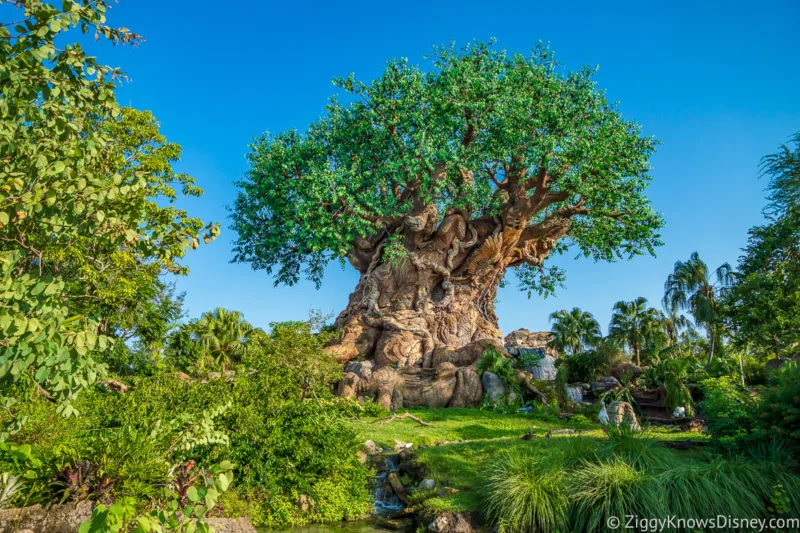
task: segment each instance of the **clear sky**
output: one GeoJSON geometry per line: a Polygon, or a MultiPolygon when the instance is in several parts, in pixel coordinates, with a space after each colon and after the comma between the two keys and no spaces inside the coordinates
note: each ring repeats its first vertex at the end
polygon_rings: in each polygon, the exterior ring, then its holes
{"type": "Polygon", "coordinates": [[[758,180],[758,161],[800,128],[800,2],[746,1],[702,2],[541,2],[297,2],[181,0],[120,0],[110,13],[110,24],[125,26],[145,36],[146,42],[136,49],[91,45],[103,63],[121,67],[132,79],[119,93],[120,103],[153,111],[168,139],[185,147],[180,169],[194,175],[206,192],[204,198],[184,204],[192,215],[223,222],[223,236],[189,255],[190,275],[177,281],[191,317],[218,306],[241,310],[252,324],[265,327],[269,322],[307,318],[310,308],[338,314],[358,280],[353,269],[332,265],[320,291],[309,282],[274,289],[271,278],[243,264],[230,264],[233,235],[226,210],[236,194],[233,182],[243,175],[248,142],[264,131],[278,132],[291,127],[302,129],[319,116],[328,97],[334,93],[331,78],[353,72],[366,81],[376,76],[391,57],[405,57],[420,64],[433,45],[496,37],[501,48],[527,53],[538,41],[549,42],[558,59],[569,68],[599,64],[598,82],[612,100],[619,100],[624,117],[635,120],[661,141],[653,166],[650,198],[667,221],[658,255],[615,264],[598,263],[568,255],[556,260],[568,273],[567,286],[554,298],[528,300],[512,277],[499,295],[497,313],[504,333],[517,328],[548,329],[551,311],[578,306],[595,314],[605,330],[614,301],[644,296],[657,306],[673,264],[697,250],[712,267],[737,260],[749,227],[762,221],[764,180],[758,180]]]}

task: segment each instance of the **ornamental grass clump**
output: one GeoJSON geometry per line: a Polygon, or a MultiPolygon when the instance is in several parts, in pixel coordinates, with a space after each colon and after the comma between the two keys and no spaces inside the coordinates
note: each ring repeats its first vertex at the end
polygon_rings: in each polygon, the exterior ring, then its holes
{"type": "Polygon", "coordinates": [[[515,451],[505,453],[493,463],[487,473],[486,493],[484,500],[484,515],[504,531],[525,533],[543,531],[558,531],[564,529],[568,500],[565,488],[564,472],[540,456],[533,455],[530,451],[515,451]]]}

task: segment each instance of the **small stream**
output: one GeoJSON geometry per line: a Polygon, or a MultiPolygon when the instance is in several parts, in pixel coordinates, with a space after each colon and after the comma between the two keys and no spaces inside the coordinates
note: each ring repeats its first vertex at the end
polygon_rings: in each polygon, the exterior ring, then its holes
{"type": "MultiPolygon", "coordinates": [[[[384,527],[370,520],[365,520],[361,521],[344,522],[329,524],[318,524],[281,530],[258,529],[259,533],[363,533],[386,532],[390,531],[403,533],[403,530],[384,527]]],[[[411,531],[414,529],[410,529],[406,531],[411,531]]]]}
{"type": "Polygon", "coordinates": [[[341,522],[329,524],[314,524],[306,526],[278,530],[270,529],[258,529],[259,533],[370,533],[381,532],[408,533],[414,531],[414,522],[409,518],[395,518],[404,511],[405,506],[393,489],[388,475],[398,473],[398,454],[387,453],[387,454],[372,456],[373,466],[377,472],[371,482],[371,487],[373,503],[373,514],[369,519],[349,522],[341,522]]]}

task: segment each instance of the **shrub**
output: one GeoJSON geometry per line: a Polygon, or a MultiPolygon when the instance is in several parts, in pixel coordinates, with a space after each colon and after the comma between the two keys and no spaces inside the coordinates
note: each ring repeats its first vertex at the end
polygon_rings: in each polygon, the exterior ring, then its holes
{"type": "Polygon", "coordinates": [[[541,531],[557,531],[564,528],[568,501],[564,488],[564,474],[558,468],[554,468],[529,452],[516,450],[502,454],[490,467],[487,473],[483,512],[487,518],[499,526],[501,531],[526,533],[541,531]]]}
{"type": "Polygon", "coordinates": [[[751,435],[752,429],[756,427],[756,404],[743,389],[728,377],[706,379],[700,384],[704,394],[704,399],[700,404],[706,424],[711,435],[720,446],[731,449],[741,446],[740,441],[751,435]]]}
{"type": "Polygon", "coordinates": [[[770,375],[770,384],[763,392],[758,406],[759,414],[759,422],[764,432],[769,439],[786,439],[796,447],[800,447],[800,367],[795,363],[789,363],[770,375]]]}
{"type": "Polygon", "coordinates": [[[558,369],[554,385],[556,390],[559,409],[566,411],[572,407],[572,402],[568,390],[568,381],[569,373],[567,369],[562,367],[558,369]]]}
{"type": "Polygon", "coordinates": [[[510,391],[513,391],[519,395],[520,389],[520,385],[516,375],[515,360],[505,356],[498,350],[489,345],[485,350],[476,367],[477,373],[482,374],[487,371],[495,374],[504,381],[510,391]]]}
{"type": "MultiPolygon", "coordinates": [[[[359,463],[356,454],[359,444],[354,431],[346,422],[346,413],[355,406],[332,397],[331,388],[342,369],[322,348],[321,340],[302,325],[277,326],[248,356],[249,368],[233,377],[200,382],[168,374],[131,378],[131,390],[120,395],[95,388],[79,396],[76,405],[82,415],[68,420],[56,414],[54,405],[40,399],[26,403],[24,413],[29,421],[12,443],[0,444],[0,471],[22,476],[27,501],[46,504],[63,495],[83,497],[84,493],[62,482],[76,472],[93,476],[92,489],[84,497],[106,499],[100,489],[108,488],[115,503],[128,496],[141,507],[152,500],[158,507],[169,503],[175,491],[170,489],[176,466],[194,461],[199,468],[228,460],[236,465],[237,488],[227,499],[240,508],[250,507],[256,523],[279,527],[317,521],[333,521],[360,516],[368,509],[367,468],[359,463]],[[297,502],[302,493],[315,499],[315,506],[303,512],[297,502]],[[61,476],[62,484],[52,483],[61,476]]],[[[374,412],[371,406],[358,408],[374,412]]]]}
{"type": "Polygon", "coordinates": [[[567,369],[571,382],[591,382],[600,374],[602,370],[608,367],[608,353],[592,350],[573,355],[568,357],[563,357],[558,360],[556,364],[567,369]]]}

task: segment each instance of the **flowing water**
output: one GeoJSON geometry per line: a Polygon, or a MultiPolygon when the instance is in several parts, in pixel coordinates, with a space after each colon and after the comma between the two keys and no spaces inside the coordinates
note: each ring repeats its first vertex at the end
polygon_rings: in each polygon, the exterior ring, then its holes
{"type": "Polygon", "coordinates": [[[404,510],[405,506],[393,490],[388,479],[389,474],[397,472],[398,456],[390,453],[379,457],[373,456],[379,461],[373,464],[377,472],[371,483],[373,504],[373,517],[366,520],[325,524],[315,524],[281,530],[259,529],[259,533],[371,533],[382,532],[409,533],[414,530],[413,520],[407,518],[393,519],[392,517],[404,510]]]}
{"type": "Polygon", "coordinates": [[[403,510],[405,507],[397,495],[392,488],[388,478],[389,474],[397,472],[397,465],[398,459],[397,455],[383,455],[383,465],[376,465],[378,472],[372,482],[372,494],[374,505],[374,514],[381,516],[389,516],[403,510]]]}
{"type": "Polygon", "coordinates": [[[583,385],[568,385],[567,388],[569,396],[571,400],[574,404],[578,404],[583,402],[583,385]]]}
{"type": "Polygon", "coordinates": [[[533,363],[528,370],[532,373],[534,379],[548,381],[555,381],[557,370],[555,366],[555,359],[547,355],[541,348],[525,349],[519,349],[520,357],[527,355],[532,356],[533,363]]]}

